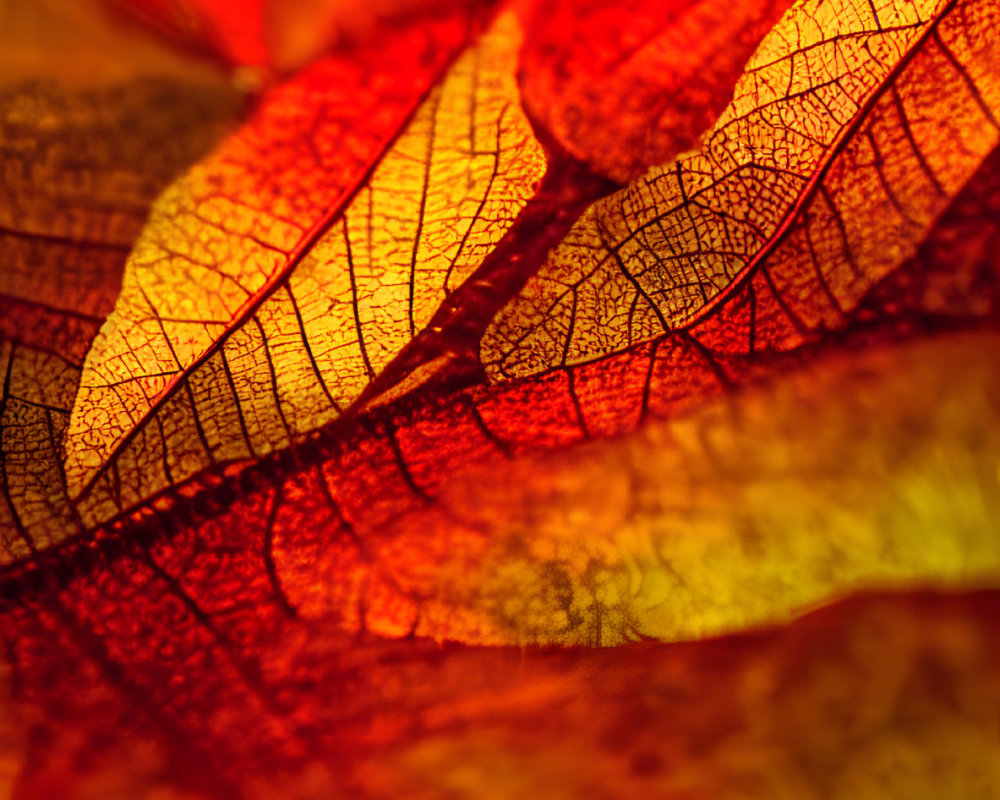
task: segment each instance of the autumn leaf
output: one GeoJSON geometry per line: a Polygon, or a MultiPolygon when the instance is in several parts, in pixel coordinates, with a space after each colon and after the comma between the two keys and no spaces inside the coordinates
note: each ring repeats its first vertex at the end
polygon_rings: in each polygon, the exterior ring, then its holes
{"type": "Polygon", "coordinates": [[[846,2],[796,6],[768,34],[737,84],[733,102],[705,138],[701,149],[649,174],[591,207],[515,301],[493,323],[483,342],[483,358],[494,377],[531,374],[550,367],[585,361],[694,324],[759,270],[800,329],[835,324],[876,281],[909,257],[957,190],[968,181],[999,139],[1000,81],[993,65],[995,10],[985,3],[888,4],[882,13],[846,2]]]}
{"type": "MultiPolygon", "coordinates": [[[[511,15],[500,17],[481,42],[456,62],[384,153],[373,141],[371,175],[345,192],[344,203],[311,208],[308,196],[330,190],[308,183],[323,176],[344,181],[370,166],[365,160],[325,163],[319,155],[301,167],[302,193],[281,216],[271,207],[239,214],[230,201],[199,185],[223,180],[234,161],[254,163],[265,146],[270,160],[302,146],[302,137],[270,142],[266,119],[283,112],[290,89],[275,91],[257,124],[221,148],[215,161],[197,168],[161,200],[131,259],[119,301],[89,356],[66,442],[66,471],[72,496],[81,498],[81,514],[94,525],[217,462],[261,455],[339,417],[419,332],[439,329],[435,313],[510,230],[545,172],[545,160],[518,102],[515,74],[521,23],[511,15]],[[206,253],[187,250],[183,242],[210,236],[206,253]],[[242,152],[251,136],[263,139],[249,154],[242,152]],[[273,233],[247,236],[248,224],[273,233]],[[314,229],[293,221],[316,218],[314,229]]],[[[301,123],[306,138],[331,135],[306,118],[301,123]]],[[[384,96],[379,103],[391,132],[391,107],[384,96]]],[[[451,308],[462,310],[463,301],[453,298],[451,308]]],[[[284,187],[291,173],[279,172],[284,187]]]]}
{"type": "MultiPolygon", "coordinates": [[[[416,105],[444,59],[440,55],[414,73],[434,28],[423,29],[397,49],[402,62],[389,71],[403,83],[372,94],[361,89],[376,71],[351,63],[359,85],[344,86],[340,63],[319,63],[271,95],[249,127],[162,197],[129,262],[117,306],[90,350],[66,441],[66,471],[71,494],[85,497],[84,516],[93,524],[218,461],[261,455],[339,416],[398,347],[428,322],[435,308],[503,233],[544,169],[544,161],[516,104],[513,69],[518,39],[515,20],[508,19],[453,66],[426,102],[416,105]],[[356,143],[354,150],[335,145],[349,126],[356,143]],[[224,196],[244,181],[247,186],[235,199],[224,196]],[[274,171],[262,177],[258,163],[264,158],[274,171]],[[312,83],[320,95],[302,102],[312,83]],[[359,93],[372,105],[358,106],[359,93]]],[[[439,35],[454,37],[463,30],[451,19],[439,35]]]]}
{"type": "Polygon", "coordinates": [[[297,41],[298,5],[142,2],[86,23],[145,37],[136,19],[182,49],[146,44],[106,75],[95,56],[78,92],[71,68],[45,91],[20,76],[61,63],[7,48],[21,64],[2,169],[21,183],[5,198],[0,334],[0,539],[5,550],[0,575],[0,785],[13,797],[582,797],[989,797],[996,792],[996,607],[1000,371],[995,366],[1000,195],[998,16],[993,0],[927,2],[752,4],[734,11],[714,2],[553,5],[404,4],[362,9],[374,21],[337,35],[358,8],[322,3],[297,41]],[[260,93],[240,130],[218,141],[230,111],[204,115],[197,90],[170,106],[151,88],[105,91],[146,73],[150,51],[171,70],[206,70],[235,105],[248,86],[260,93]],[[82,142],[83,182],[65,153],[63,142],[82,142]]]}

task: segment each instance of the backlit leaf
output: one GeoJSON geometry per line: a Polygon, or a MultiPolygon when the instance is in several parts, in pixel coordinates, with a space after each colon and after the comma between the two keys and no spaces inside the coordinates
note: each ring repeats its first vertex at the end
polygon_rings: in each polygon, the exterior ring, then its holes
{"type": "Polygon", "coordinates": [[[615,190],[651,162],[666,163],[726,105],[741,61],[780,4],[628,3],[619,13],[568,21],[565,2],[486,9],[435,3],[316,3],[312,29],[290,47],[272,9],[293,19],[312,1],[140,0],[129,11],[185,46],[234,68],[215,105],[207,92],[115,91],[151,62],[124,39],[120,64],[98,25],[78,66],[25,49],[48,25],[0,27],[13,77],[12,126],[5,118],[0,209],[12,223],[0,251],[17,269],[0,273],[0,792],[15,798],[638,797],[691,798],[988,798],[996,794],[997,608],[1000,576],[1000,366],[1000,149],[997,145],[997,8],[994,0],[796,3],[753,57],[724,116],[695,152],[615,190]],[[209,144],[240,94],[228,84],[261,90],[247,124],[165,191],[136,241],[152,193],[209,144]],[[561,276],[580,292],[538,312],[539,289],[588,260],[615,277],[561,276]],[[381,17],[390,21],[331,37],[327,13],[381,17]],[[279,84],[270,75],[325,47],[329,53],[279,84]],[[98,342],[91,342],[121,284],[125,249],[134,244],[121,294],[98,342]],[[21,81],[30,71],[55,77],[45,90],[21,81]],[[712,275],[693,256],[731,270],[712,275]]]}
{"type": "MultiPolygon", "coordinates": [[[[304,106],[295,83],[283,89],[263,107],[257,124],[222,146],[214,160],[199,166],[162,197],[130,260],[119,302],[88,356],[67,440],[66,471],[72,494],[86,494],[85,518],[95,523],[216,462],[261,455],[339,416],[401,347],[426,325],[437,308],[502,236],[544,172],[545,161],[518,106],[514,74],[519,36],[515,17],[501,17],[478,46],[461,57],[420,106],[384,156],[370,144],[368,158],[379,159],[368,177],[362,158],[345,163],[336,135],[344,120],[380,126],[381,138],[396,134],[389,124],[402,122],[400,111],[382,96],[376,109],[357,109],[353,90],[304,106]],[[290,109],[309,109],[292,138],[275,140],[266,129],[290,109]],[[297,161],[279,169],[282,142],[300,163],[300,185],[291,183],[297,161]],[[226,171],[245,168],[248,195],[229,199],[239,182],[226,171]],[[265,156],[274,173],[260,177],[257,161],[265,156]],[[314,130],[316,114],[335,129],[314,130]]],[[[300,82],[331,66],[313,66],[300,82]]]]}
{"type": "Polygon", "coordinates": [[[495,320],[483,339],[482,357],[493,379],[530,374],[555,366],[586,361],[691,325],[728,297],[755,272],[763,272],[788,311],[806,327],[817,327],[853,308],[869,286],[912,254],[951,197],[969,179],[999,138],[1000,76],[995,68],[998,9],[986,0],[872,5],[845,1],[797,4],[769,34],[748,65],[731,105],[697,151],[649,174],[591,207],[524,290],[495,320]]]}

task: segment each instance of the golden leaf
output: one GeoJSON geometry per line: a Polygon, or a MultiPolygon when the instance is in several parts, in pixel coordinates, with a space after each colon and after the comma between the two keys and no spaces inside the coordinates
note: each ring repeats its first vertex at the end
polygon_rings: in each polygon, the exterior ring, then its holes
{"type": "MultiPolygon", "coordinates": [[[[274,98],[256,126],[222,147],[214,160],[199,166],[162,196],[129,262],[120,299],[88,357],[66,442],[66,471],[72,495],[88,494],[99,477],[102,486],[86,499],[85,518],[96,522],[213,463],[264,454],[335,418],[358,397],[374,373],[426,324],[439,304],[469,274],[509,226],[543,174],[546,163],[519,108],[514,77],[519,36],[516,18],[507,15],[449,70],[368,177],[350,191],[322,187],[352,174],[311,168],[302,174],[318,186],[292,186],[290,175],[303,172],[253,149],[262,145],[278,149],[259,129],[268,124],[311,125],[317,112],[322,123],[308,138],[291,141],[286,155],[323,165],[327,151],[339,147],[336,119],[300,102],[295,83],[284,89],[311,117],[282,123],[283,97],[274,98]],[[309,205],[322,195],[340,196],[351,202],[320,213],[309,205]],[[239,182],[226,172],[243,163],[248,196],[231,197],[239,182]],[[257,164],[262,157],[272,171],[261,175],[257,164]],[[273,199],[262,193],[262,184],[272,184],[273,199]]],[[[377,116],[397,112],[380,107],[369,112],[377,116]]]]}
{"type": "Polygon", "coordinates": [[[736,87],[734,100],[697,150],[593,204],[518,296],[497,316],[482,340],[482,358],[494,381],[587,361],[688,326],[712,312],[754,273],[763,272],[792,315],[815,327],[851,309],[874,282],[912,255],[930,227],[1000,139],[1000,76],[994,68],[1000,33],[996,4],[987,0],[907,3],[816,0],[794,6],[766,37],[736,87]]]}

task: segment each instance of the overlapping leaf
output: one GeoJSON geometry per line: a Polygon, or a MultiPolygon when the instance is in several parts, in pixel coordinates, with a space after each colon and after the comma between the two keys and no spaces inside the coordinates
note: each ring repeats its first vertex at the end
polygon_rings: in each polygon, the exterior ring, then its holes
{"type": "MultiPolygon", "coordinates": [[[[447,304],[442,305],[503,238],[543,177],[544,161],[519,106],[519,95],[513,80],[520,34],[510,18],[458,62],[385,154],[371,151],[378,164],[363,186],[352,188],[339,203],[323,205],[315,227],[303,233],[297,221],[320,213],[301,197],[277,223],[271,209],[252,209],[223,218],[232,203],[218,194],[237,192],[241,179],[226,174],[223,161],[246,161],[238,139],[223,148],[217,160],[200,167],[164,197],[133,257],[119,304],[89,357],[67,441],[66,471],[73,496],[81,496],[83,518],[94,524],[217,462],[257,456],[292,443],[304,433],[334,420],[360,396],[372,380],[447,304]],[[197,188],[209,172],[222,182],[218,191],[197,188]],[[270,232],[249,234],[247,224],[270,232]]],[[[308,174],[325,174],[351,166],[318,162],[308,174]]],[[[259,125],[242,134],[268,141],[269,132],[259,125]]],[[[488,309],[474,311],[471,325],[482,329],[488,309]]],[[[525,220],[522,228],[533,232],[551,222],[525,220]]],[[[563,218],[564,210],[543,210],[539,217],[563,218]]],[[[718,75],[703,85],[723,85],[718,75]]],[[[537,65],[525,74],[545,74],[537,65]]],[[[269,102],[281,109],[281,96],[269,102]]],[[[507,289],[495,289],[501,302],[507,289]]],[[[310,138],[331,133],[309,131],[310,138]]]]}
{"type": "MultiPolygon", "coordinates": [[[[477,48],[462,56],[424,102],[386,154],[379,151],[408,109],[399,97],[367,94],[378,107],[357,109],[354,91],[333,83],[334,72],[324,72],[320,85],[337,94],[303,103],[295,83],[271,100],[256,124],[163,196],[131,259],[117,306],[89,355],[67,440],[66,471],[72,494],[88,493],[99,475],[102,485],[86,499],[85,517],[96,522],[216,462],[262,455],[335,418],[357,397],[377,370],[428,322],[435,309],[471,271],[507,229],[544,172],[544,159],[517,104],[514,70],[519,36],[514,17],[503,17],[477,48]],[[369,143],[351,130],[358,155],[345,155],[340,141],[346,116],[352,122],[375,126],[369,143]],[[289,138],[274,140],[267,125],[292,125],[289,138]],[[247,200],[238,195],[233,169],[245,171],[247,200]],[[290,98],[301,118],[282,122],[290,98]],[[261,178],[257,161],[265,157],[274,172],[261,178]],[[379,159],[370,176],[364,174],[373,158],[379,159]]],[[[333,65],[311,67],[303,82],[333,65]]],[[[409,82],[401,97],[415,99],[409,82]]]]}
{"type": "Polygon", "coordinates": [[[494,321],[483,340],[482,355],[494,380],[589,360],[688,326],[708,313],[754,272],[762,271],[791,315],[805,327],[818,327],[852,309],[869,287],[911,255],[953,195],[964,185],[999,138],[1000,78],[995,67],[997,8],[984,0],[937,3],[807,3],[796,6],[768,35],[737,85],[735,98],[697,152],[680,158],[591,207],[524,290],[494,321]]]}
{"type": "MultiPolygon", "coordinates": [[[[196,179],[189,176],[167,195],[135,255],[118,310],[90,358],[91,375],[124,363],[108,357],[107,346],[128,341],[127,331],[151,330],[147,354],[161,346],[174,358],[187,330],[191,370],[124,380],[140,388],[168,381],[165,394],[124,437],[97,481],[84,484],[83,530],[217,464],[259,457],[334,419],[432,316],[438,303],[476,267],[513,220],[509,191],[524,193],[540,176],[543,163],[522,117],[505,128],[512,102],[516,20],[505,16],[478,46],[455,64],[343,211],[322,213],[306,249],[275,257],[256,294],[234,296],[236,324],[217,322],[219,339],[199,341],[214,325],[175,314],[130,322],[154,302],[142,281],[151,279],[158,301],[200,308],[206,278],[191,283],[191,269],[204,274],[253,273],[254,261],[196,264],[193,241],[177,240],[191,251],[171,257],[167,237],[177,231],[173,213],[199,218],[220,199],[210,192],[189,211],[172,197],[196,179]],[[467,171],[457,205],[428,206],[429,198],[441,198],[457,167],[467,171]],[[386,182],[416,190],[379,201],[386,182]],[[476,130],[492,135],[492,149],[476,150],[476,130]]],[[[500,484],[509,498],[538,480],[521,473],[556,467],[484,465],[507,448],[490,427],[527,404],[553,421],[527,430],[535,450],[629,429],[655,405],[699,398],[726,376],[715,354],[689,332],[645,353],[630,353],[628,370],[643,382],[623,385],[613,361],[595,377],[586,370],[568,373],[568,395],[527,400],[524,390],[472,402],[474,427],[457,450],[445,418],[405,424],[389,414],[389,432],[371,437],[363,427],[346,462],[336,455],[319,471],[270,481],[261,501],[269,510],[243,532],[264,542],[270,581],[288,607],[311,615],[334,613],[346,627],[487,641],[618,641],[634,632],[671,638],[782,616],[803,603],[896,573],[902,576],[955,578],[936,556],[881,565],[863,547],[848,558],[842,575],[803,582],[794,592],[779,592],[746,619],[727,606],[712,623],[693,613],[689,628],[677,628],[660,612],[622,612],[623,606],[658,606],[658,602],[627,587],[632,545],[617,540],[636,511],[628,497],[609,505],[608,540],[593,527],[595,509],[580,515],[596,534],[585,544],[572,524],[545,524],[547,503],[524,498],[505,512],[489,512],[490,524],[457,509],[473,500],[424,509],[424,504],[459,487],[500,484]],[[307,537],[332,525],[346,536],[342,550],[307,537]],[[373,505],[374,482],[398,486],[400,492],[373,505]],[[494,603],[518,596],[524,613],[501,612],[494,603]],[[486,564],[476,590],[468,596],[468,577],[477,563],[486,564]],[[439,532],[432,549],[411,532],[427,528],[439,532]],[[608,583],[603,600],[585,598],[595,581],[608,583]],[[284,530],[308,532],[306,541],[286,546],[284,530]],[[563,539],[576,543],[573,559],[557,555],[563,539]],[[677,375],[658,383],[654,373],[671,363],[677,375]],[[522,505],[531,520],[517,520],[522,505]],[[416,433],[426,423],[435,433],[416,433]]],[[[768,347],[785,348],[805,342],[801,329],[792,341],[768,329],[769,302],[756,282],[732,312],[714,314],[705,324],[724,327],[712,348],[733,351],[758,338],[768,347]]],[[[93,394],[123,395],[117,381],[100,388],[85,385],[76,411],[77,435],[101,445],[106,429],[88,423],[88,414],[114,415],[93,394]]],[[[238,243],[261,256],[269,251],[260,239],[221,217],[206,230],[230,232],[223,245],[238,243]]],[[[969,541],[958,549],[984,575],[995,567],[975,525],[969,541]]],[[[760,579],[768,572],[752,559],[737,557],[726,571],[735,598],[761,592],[740,583],[738,563],[746,559],[760,579]]],[[[594,459],[632,458],[629,442],[601,449],[594,459]]],[[[900,33],[928,41],[937,22],[900,27],[900,33]]],[[[566,469],[587,483],[581,453],[572,452],[566,469]]],[[[993,198],[991,166],[973,194],[993,198]]],[[[672,568],[668,556],[653,568],[659,586],[672,568]]],[[[927,298],[909,298],[903,311],[924,313],[927,298]]],[[[143,353],[124,352],[134,367],[149,370],[143,353]]],[[[807,330],[777,294],[778,310],[807,330]]],[[[635,523],[647,538],[658,516],[635,523]]],[[[746,511],[748,526],[760,525],[758,509],[746,511]]],[[[887,83],[871,79],[872,98],[887,83]]],[[[761,556],[781,570],[782,556],[761,556]]],[[[826,288],[819,274],[807,290],[826,288]]],[[[453,425],[465,415],[449,405],[453,425]]],[[[623,467],[627,481],[643,480],[623,467]]],[[[659,464],[651,455],[633,458],[659,464]]],[[[881,79],[893,78],[891,63],[881,79]]],[[[551,392],[551,380],[536,389],[551,392]]]]}
{"type": "Polygon", "coordinates": [[[122,529],[126,540],[164,540],[152,557],[200,609],[252,608],[263,594],[293,615],[325,620],[337,628],[398,636],[413,633],[472,641],[614,642],[640,634],[674,639],[786,616],[807,603],[863,585],[921,579],[957,583],[992,580],[998,565],[992,530],[992,370],[989,341],[957,337],[947,345],[900,348],[899,338],[995,313],[997,225],[982,225],[982,215],[1000,207],[995,155],[958,199],[914,261],[873,289],[850,324],[863,338],[820,337],[788,358],[752,350],[755,320],[764,344],[772,334],[766,288],[695,330],[709,345],[698,349],[684,336],[538,381],[518,382],[402,413],[387,409],[388,429],[361,428],[288,460],[276,457],[235,477],[210,476],[190,518],[185,489],[161,506],[163,516],[122,529]],[[819,364],[771,391],[634,434],[604,442],[589,439],[630,432],[644,419],[675,414],[720,390],[720,371],[731,386],[815,362],[819,364]],[[217,598],[202,585],[216,573],[240,585],[217,598]],[[878,342],[882,351],[855,364],[857,349],[878,342]],[[969,442],[941,456],[938,441],[969,442]]]}
{"type": "MultiPolygon", "coordinates": [[[[797,49],[794,79],[814,84],[835,73],[829,92],[855,93],[863,112],[844,115],[832,149],[788,139],[819,167],[771,246],[672,328],[630,338],[579,317],[573,335],[610,337],[592,354],[552,354],[525,338],[532,360],[492,360],[494,378],[506,368],[546,374],[456,391],[447,384],[392,389],[345,424],[299,435],[334,416],[336,391],[349,403],[441,307],[465,303],[458,282],[485,260],[541,253],[558,225],[477,196],[430,253],[455,267],[422,295],[404,283],[365,305],[358,265],[400,265],[416,278],[422,238],[404,231],[401,261],[389,246],[415,200],[401,193],[380,237],[367,228],[380,181],[425,168],[432,191],[416,192],[420,231],[448,227],[432,212],[459,160],[407,162],[407,145],[438,130],[420,110],[353,196],[316,212],[314,195],[254,194],[288,165],[280,158],[259,176],[268,104],[241,138],[243,168],[225,171],[229,143],[192,175],[216,171],[214,185],[189,198],[190,178],[166,195],[160,208],[193,215],[180,237],[159,217],[133,258],[173,288],[131,279],[120,308],[152,348],[122,368],[140,368],[156,347],[192,347],[193,359],[151,413],[110,445],[108,467],[85,493],[86,533],[55,548],[6,519],[16,559],[0,576],[7,695],[0,694],[0,762],[15,765],[14,796],[108,797],[160,793],[210,797],[585,794],[597,787],[611,796],[804,797],[842,794],[970,796],[990,791],[996,675],[993,596],[865,598],[769,634],[691,645],[631,644],[620,650],[480,648],[418,641],[613,644],[640,637],[695,638],[793,615],[815,602],[862,587],[925,581],[961,588],[998,580],[1000,552],[995,541],[998,379],[995,363],[1000,192],[995,128],[994,6],[972,0],[929,9],[899,4],[922,21],[893,26],[887,5],[839,18],[790,16],[797,49]],[[260,268],[257,298],[225,315],[223,346],[198,350],[204,319],[143,317],[134,289],[203,309],[219,254],[260,268]],[[320,301],[353,337],[324,387],[302,296],[320,301]],[[263,243],[303,209],[316,215],[286,274],[263,243]],[[272,324],[286,346],[227,371],[227,344],[272,324]],[[270,227],[259,230],[234,210],[231,176],[270,227]],[[813,21],[825,32],[859,23],[837,46],[808,46],[813,21]],[[463,233],[494,217],[517,235],[463,233]],[[95,531],[91,524],[146,500],[135,512],[95,531]],[[839,284],[825,271],[854,267],[864,274],[839,284]],[[157,255],[201,277],[156,270],[157,255]],[[275,388],[304,374],[312,377],[284,394],[275,388]],[[221,410],[254,410],[255,418],[228,417],[221,410]],[[857,191],[883,175],[882,191],[857,191]],[[928,100],[929,75],[944,87],[928,100]],[[839,249],[827,237],[843,221],[839,249]]],[[[3,334],[23,328],[33,345],[2,345],[4,466],[17,465],[16,512],[74,513],[51,496],[55,448],[74,374],[95,320],[4,300],[3,334]]],[[[730,191],[712,213],[778,215],[760,199],[730,191]]],[[[442,116],[450,80],[489,73],[460,60],[428,101],[442,116]]],[[[470,172],[503,163],[496,142],[484,152],[455,147],[470,172]]],[[[486,339],[485,354],[517,317],[520,300],[486,339]]],[[[759,168],[761,142],[751,142],[738,172],[759,168]]],[[[571,321],[557,306],[539,332],[571,321]]],[[[291,154],[299,122],[281,117],[291,154]]],[[[332,193],[345,199],[355,188],[335,176],[332,193]]],[[[471,331],[489,320],[464,309],[471,331]]],[[[773,129],[803,129],[783,116],[773,129]]],[[[782,178],[751,184],[776,191],[782,178]]]]}

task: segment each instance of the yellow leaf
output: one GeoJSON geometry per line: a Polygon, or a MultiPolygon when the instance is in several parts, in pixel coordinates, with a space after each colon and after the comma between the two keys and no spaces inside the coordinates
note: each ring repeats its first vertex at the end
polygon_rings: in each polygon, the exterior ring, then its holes
{"type": "Polygon", "coordinates": [[[481,356],[494,381],[590,360],[690,325],[708,314],[754,273],[762,270],[794,320],[805,327],[831,323],[856,304],[870,285],[911,256],[936,219],[1000,139],[1000,75],[994,65],[1000,42],[1000,16],[993,0],[904,3],[812,0],[793,7],[763,41],[737,85],[734,100],[697,150],[593,204],[522,291],[496,318],[482,339],[481,356]]]}
{"type": "MultiPolygon", "coordinates": [[[[227,158],[243,162],[246,149],[268,145],[254,129],[222,147],[216,158],[193,170],[161,197],[130,259],[118,304],[88,355],[67,438],[65,464],[71,495],[80,495],[84,517],[91,525],[218,461],[255,457],[284,446],[335,418],[357,398],[373,376],[429,321],[434,311],[471,272],[508,229],[545,171],[545,159],[519,104],[515,76],[520,35],[517,18],[505,14],[476,46],[464,54],[432,91],[343,212],[322,216],[311,231],[299,228],[297,221],[316,192],[293,184],[266,204],[256,195],[252,169],[245,177],[247,197],[223,197],[240,181],[223,183],[227,158]]],[[[321,163],[325,149],[339,145],[326,129],[304,146],[321,163]]]]}

